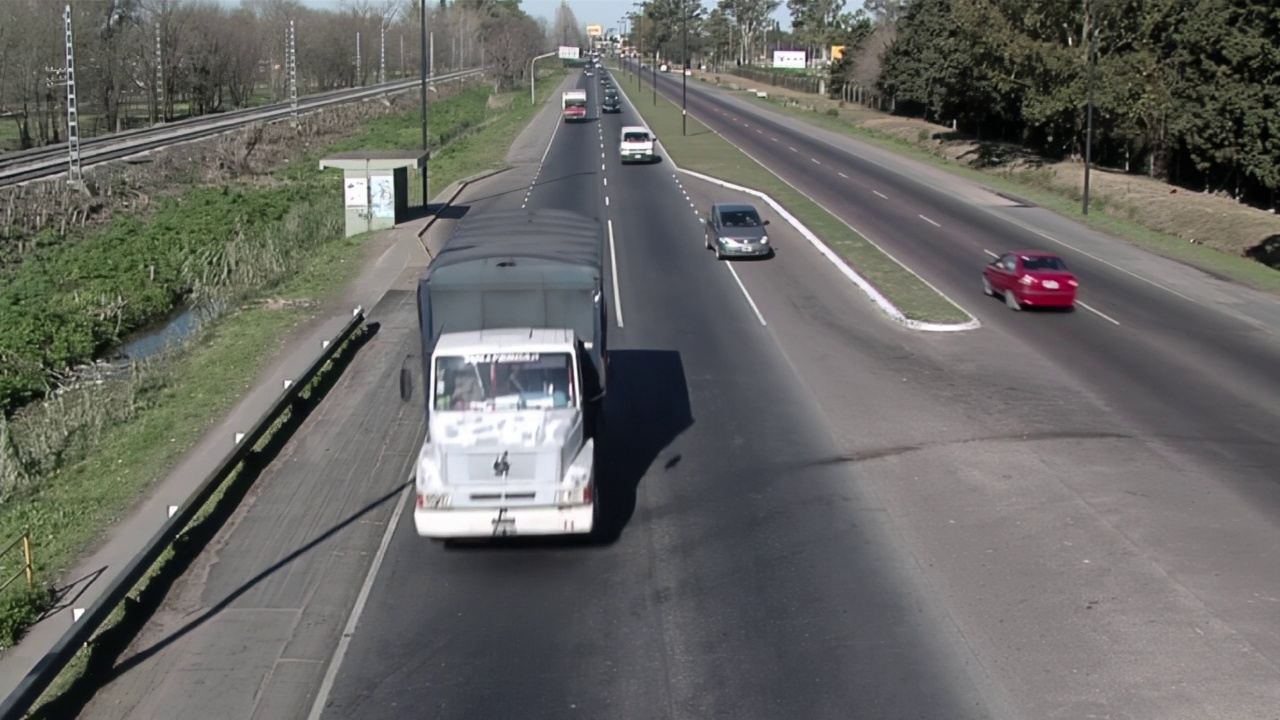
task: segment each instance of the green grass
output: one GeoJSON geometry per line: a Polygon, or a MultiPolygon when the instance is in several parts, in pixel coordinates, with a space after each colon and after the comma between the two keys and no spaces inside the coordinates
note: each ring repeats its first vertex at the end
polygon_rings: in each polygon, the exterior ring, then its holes
{"type": "Polygon", "coordinates": [[[634,105],[680,167],[760,191],[772,197],[820,238],[884,295],[908,318],[924,322],[943,323],[964,323],[972,318],[831,214],[797,191],[691,116],[688,120],[688,136],[682,136],[680,108],[660,94],[655,107],[647,90],[634,105]]]}
{"type": "Polygon", "coordinates": [[[1280,273],[1262,264],[1158,231],[1127,218],[1098,211],[1110,202],[1119,211],[1124,211],[1123,200],[1093,196],[1093,212],[1087,216],[1082,213],[1080,194],[1074,189],[1069,192],[1005,174],[977,169],[942,156],[908,140],[858,125],[845,119],[787,106],[740,91],[733,93],[777,113],[856,138],[869,144],[912,159],[928,163],[963,178],[981,183],[995,190],[1010,193],[1092,228],[1170,258],[1266,292],[1280,294],[1280,273]]]}
{"type": "MultiPolygon", "coordinates": [[[[281,347],[281,337],[311,319],[313,311],[286,303],[282,309],[272,309],[256,304],[226,316],[203,330],[172,356],[159,361],[131,419],[104,427],[94,442],[83,453],[0,506],[0,540],[16,537],[26,528],[31,530],[39,582],[42,588],[71,566],[101,535],[104,529],[130,510],[147,489],[166,474],[199,437],[236,403],[281,347]]],[[[320,300],[340,291],[360,269],[364,238],[341,238],[340,223],[335,223],[338,232],[318,243],[285,280],[259,289],[283,300],[320,300]]],[[[515,135],[539,107],[515,103],[507,113],[494,115],[472,135],[461,137],[437,153],[430,171],[438,188],[500,162],[515,135]]],[[[401,142],[399,132],[416,118],[413,112],[374,120],[360,137],[343,145],[383,150],[401,142]]],[[[325,190],[319,198],[327,212],[339,213],[340,185],[334,176],[321,176],[325,190]]],[[[547,75],[540,83],[544,98],[562,74],[547,75]]],[[[483,108],[488,93],[465,95],[483,108]]]]}

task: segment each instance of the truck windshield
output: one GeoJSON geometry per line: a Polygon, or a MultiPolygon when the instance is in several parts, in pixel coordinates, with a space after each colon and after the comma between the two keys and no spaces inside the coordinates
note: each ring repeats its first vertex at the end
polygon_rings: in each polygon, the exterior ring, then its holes
{"type": "Polygon", "coordinates": [[[477,355],[437,357],[435,362],[433,407],[437,410],[482,411],[565,408],[574,406],[576,394],[573,377],[571,355],[567,353],[489,353],[477,355]]]}
{"type": "Polygon", "coordinates": [[[586,99],[566,99],[565,102],[566,107],[586,107],[586,99]]]}

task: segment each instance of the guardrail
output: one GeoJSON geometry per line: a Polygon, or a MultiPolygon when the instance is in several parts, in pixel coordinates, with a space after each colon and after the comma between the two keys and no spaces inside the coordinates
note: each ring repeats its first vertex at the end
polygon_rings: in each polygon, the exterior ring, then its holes
{"type": "Polygon", "coordinates": [[[187,499],[183,505],[169,507],[169,518],[141,550],[108,585],[97,599],[78,619],[73,620],[72,626],[38,662],[0,705],[0,719],[20,720],[30,709],[73,657],[87,642],[161,555],[187,526],[205,503],[245,459],[287,407],[333,357],[346,340],[352,336],[365,320],[364,308],[356,307],[351,318],[333,338],[322,341],[320,355],[294,380],[286,380],[280,396],[246,433],[235,433],[234,447],[187,499]]]}
{"type": "MultiPolygon", "coordinates": [[[[82,167],[118,159],[168,145],[220,134],[259,122],[273,122],[292,117],[291,103],[279,103],[271,105],[200,117],[163,125],[119,133],[84,141],[81,145],[82,167]]],[[[67,150],[64,143],[0,156],[0,186],[9,185],[61,174],[67,171],[67,150]]],[[[421,86],[421,79],[410,79],[353,89],[349,89],[299,99],[299,114],[306,114],[327,107],[409,90],[421,86]]],[[[428,79],[431,85],[458,80],[485,73],[485,67],[436,76],[428,79]]]]}
{"type": "Polygon", "coordinates": [[[34,567],[30,541],[29,531],[25,530],[20,536],[0,551],[0,557],[5,556],[21,543],[23,555],[23,566],[16,573],[0,584],[0,592],[6,589],[21,576],[25,574],[28,588],[34,584],[34,567]]]}

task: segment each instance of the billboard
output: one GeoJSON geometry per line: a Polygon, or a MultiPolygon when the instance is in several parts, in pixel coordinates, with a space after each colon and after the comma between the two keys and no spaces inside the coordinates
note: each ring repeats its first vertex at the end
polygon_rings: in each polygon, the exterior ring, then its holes
{"type": "Polygon", "coordinates": [[[597,38],[603,36],[603,26],[598,24],[586,25],[586,33],[589,38],[597,38]]]}
{"type": "Polygon", "coordinates": [[[831,57],[834,62],[843,59],[845,47],[844,45],[833,45],[831,48],[831,57]]]}
{"type": "Polygon", "coordinates": [[[560,46],[558,55],[560,59],[574,59],[572,60],[580,59],[580,48],[575,46],[560,46]]]}
{"type": "Polygon", "coordinates": [[[784,68],[797,68],[802,69],[806,67],[806,51],[783,51],[779,50],[773,52],[773,67],[784,68]]]}

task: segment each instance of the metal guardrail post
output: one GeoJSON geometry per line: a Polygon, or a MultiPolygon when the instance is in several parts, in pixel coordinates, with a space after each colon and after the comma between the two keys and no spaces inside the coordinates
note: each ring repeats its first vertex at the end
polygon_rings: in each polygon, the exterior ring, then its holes
{"type": "Polygon", "coordinates": [[[25,573],[28,589],[34,585],[34,571],[33,558],[29,534],[29,530],[24,530],[20,536],[11,542],[0,552],[0,556],[6,555],[15,547],[21,544],[23,555],[23,567],[17,572],[0,585],[0,591],[4,590],[25,573]]]}

